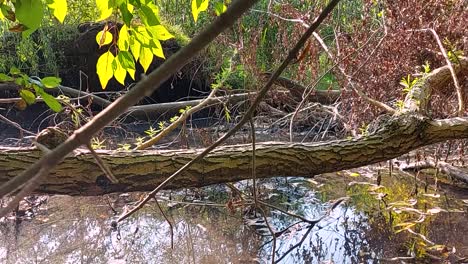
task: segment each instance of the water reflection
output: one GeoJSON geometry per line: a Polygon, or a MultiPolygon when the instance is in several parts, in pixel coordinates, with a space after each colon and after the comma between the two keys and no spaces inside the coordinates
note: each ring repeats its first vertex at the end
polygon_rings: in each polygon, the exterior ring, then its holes
{"type": "MultiPolygon", "coordinates": [[[[85,197],[51,196],[48,201],[37,208],[33,217],[19,221],[12,219],[3,219],[0,223],[0,263],[185,263],[271,263],[272,237],[258,235],[259,230],[245,224],[241,210],[233,214],[222,205],[228,200],[223,186],[213,186],[201,189],[163,193],[161,204],[174,226],[174,248],[171,250],[171,232],[168,224],[161,215],[155,203],[150,204],[138,213],[121,224],[116,231],[111,228],[111,222],[116,217],[113,210],[122,211],[128,205],[139,200],[140,194],[85,197]],[[202,203],[206,201],[219,202],[218,206],[203,206],[190,204],[194,202],[202,203]],[[179,201],[189,201],[189,203],[180,203],[168,202],[168,199],[179,201]]],[[[275,259],[285,263],[374,263],[386,256],[403,255],[384,218],[375,217],[371,219],[351,205],[344,203],[338,206],[316,225],[301,223],[294,225],[298,219],[274,210],[266,212],[272,229],[279,231],[293,225],[288,231],[277,238],[275,259]]],[[[316,219],[326,214],[330,207],[330,203],[322,202],[324,196],[314,190],[307,180],[290,181],[286,184],[281,181],[271,180],[262,183],[263,199],[269,202],[308,219],[316,219]]],[[[247,184],[239,183],[238,188],[245,189],[247,184]]]]}

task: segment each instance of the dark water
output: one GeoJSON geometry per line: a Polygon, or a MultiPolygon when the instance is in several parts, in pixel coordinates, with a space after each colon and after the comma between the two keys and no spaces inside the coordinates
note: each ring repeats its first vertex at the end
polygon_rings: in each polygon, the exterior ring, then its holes
{"type": "MultiPolygon", "coordinates": [[[[171,230],[154,202],[146,206],[137,214],[121,223],[116,231],[112,229],[110,224],[117,216],[113,210],[121,212],[138,200],[142,194],[114,195],[95,197],[52,196],[41,202],[39,197],[30,201],[37,204],[32,209],[23,203],[23,215],[19,220],[12,217],[0,221],[0,263],[271,263],[273,242],[266,225],[262,225],[262,217],[246,219],[245,208],[237,208],[233,211],[226,208],[225,203],[230,199],[229,190],[222,185],[203,188],[163,193],[159,198],[161,205],[173,224],[173,249],[171,249],[171,230]],[[252,223],[256,221],[260,223],[255,229],[252,223]]],[[[362,202],[373,198],[362,196],[354,197],[347,184],[350,180],[334,174],[333,180],[317,178],[317,182],[303,179],[290,179],[287,183],[282,179],[273,179],[260,183],[262,199],[311,220],[326,216],[314,226],[306,223],[299,223],[277,238],[275,258],[283,263],[380,263],[384,259],[395,257],[408,256],[408,236],[395,233],[384,212],[364,206],[362,202]],[[349,193],[351,198],[330,211],[333,200],[349,193]]],[[[458,253],[468,255],[467,226],[467,212],[436,214],[429,222],[434,224],[427,233],[429,239],[456,247],[458,253]]],[[[275,210],[264,209],[271,227],[277,232],[297,222],[297,219],[275,210]]],[[[246,190],[246,183],[237,183],[238,188],[246,190]]]]}

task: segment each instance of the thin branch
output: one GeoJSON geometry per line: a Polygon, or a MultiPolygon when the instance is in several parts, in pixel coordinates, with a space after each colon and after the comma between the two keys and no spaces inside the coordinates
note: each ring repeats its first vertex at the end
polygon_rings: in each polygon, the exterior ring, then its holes
{"type": "Polygon", "coordinates": [[[457,112],[459,117],[464,116],[465,106],[463,94],[463,91],[459,84],[459,82],[454,69],[446,51],[437,33],[434,29],[420,29],[418,30],[412,30],[415,31],[419,31],[428,32],[432,33],[432,34],[436,40],[436,41],[449,68],[453,81],[456,89],[458,101],[458,110],[457,112]]]}
{"type": "Polygon", "coordinates": [[[308,39],[338,3],[341,0],[331,0],[330,2],[307,31],[303,35],[294,47],[289,53],[287,57],[260,91],[255,99],[241,120],[230,130],[226,134],[220,138],[191,161],[187,163],[164,181],[157,187],[147,195],[148,196],[127,213],[121,216],[118,221],[122,221],[140,209],[145,204],[160,190],[176,177],[186,170],[193,164],[201,160],[210,152],[226,140],[241,128],[244,124],[248,122],[260,102],[265,96],[272,86],[274,82],[281,74],[291,61],[295,59],[298,53],[308,39]]]}
{"type": "Polygon", "coordinates": [[[249,121],[251,129],[252,145],[252,171],[253,189],[253,193],[254,203],[256,208],[258,207],[257,192],[256,173],[256,143],[255,128],[254,123],[252,118],[251,117],[249,121]]]}
{"type": "MultiPolygon", "coordinates": [[[[352,80],[351,76],[346,73],[344,68],[342,67],[338,64],[338,68],[343,75],[344,76],[345,76],[349,84],[350,84],[352,88],[359,96],[370,104],[384,110],[389,113],[392,114],[396,113],[396,110],[386,104],[372,98],[371,98],[364,93],[361,88],[356,85],[352,80]]],[[[315,31],[313,35],[315,38],[320,44],[331,60],[335,62],[336,61],[334,57],[328,48],[323,40],[315,31]]]]}
{"type": "Polygon", "coordinates": [[[272,243],[273,241],[272,248],[272,258],[271,263],[275,263],[276,243],[277,245],[276,238],[277,238],[276,233],[273,229],[268,221],[268,219],[264,210],[260,207],[258,207],[264,219],[266,225],[268,229],[272,236],[272,243]]]}
{"type": "Polygon", "coordinates": [[[0,114],[0,120],[6,123],[7,124],[11,125],[19,130],[21,131],[19,132],[25,133],[30,135],[34,135],[36,134],[22,128],[19,124],[15,122],[10,120],[4,116],[0,114]]]}
{"type": "Polygon", "coordinates": [[[91,145],[92,144],[87,144],[87,147],[90,152],[101,170],[102,170],[107,178],[113,183],[118,183],[118,181],[116,177],[115,177],[110,169],[95,150],[93,148],[91,145]]]}
{"type": "Polygon", "coordinates": [[[154,197],[155,202],[159,210],[168,224],[169,224],[170,228],[171,238],[171,249],[174,249],[174,237],[173,228],[174,228],[172,223],[169,219],[165,213],[162,209],[156,197],[154,197]]]}
{"type": "Polygon", "coordinates": [[[156,135],[148,140],[137,146],[134,150],[142,150],[150,147],[157,143],[160,140],[186,121],[186,119],[192,115],[193,114],[203,109],[210,101],[215,95],[217,91],[217,89],[212,89],[212,90],[208,97],[201,102],[197,105],[196,106],[189,109],[185,109],[178,118],[167,127],[165,128],[156,135]]]}

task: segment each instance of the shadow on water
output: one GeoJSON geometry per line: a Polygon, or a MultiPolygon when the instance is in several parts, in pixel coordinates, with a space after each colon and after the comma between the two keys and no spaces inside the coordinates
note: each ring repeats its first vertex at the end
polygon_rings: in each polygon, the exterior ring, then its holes
{"type": "MultiPolygon", "coordinates": [[[[139,200],[141,194],[116,194],[98,197],[50,196],[46,202],[26,211],[21,220],[5,219],[0,223],[0,263],[266,263],[271,262],[272,239],[267,229],[252,225],[243,216],[242,209],[228,210],[225,204],[230,198],[226,186],[213,186],[200,189],[193,189],[175,192],[165,191],[159,197],[160,203],[174,225],[174,248],[171,249],[171,231],[168,224],[161,215],[156,204],[152,203],[120,225],[116,230],[112,230],[110,222],[117,217],[113,210],[121,211],[139,200]]],[[[333,175],[333,181],[322,177],[316,180],[296,179],[285,182],[283,178],[266,180],[261,183],[262,199],[308,219],[315,219],[327,215],[314,226],[304,222],[293,225],[298,219],[274,210],[266,211],[271,228],[276,231],[294,225],[277,238],[275,259],[285,263],[376,263],[385,258],[406,255],[412,243],[404,231],[396,235],[392,227],[398,219],[390,213],[380,211],[382,207],[370,207],[364,201],[376,202],[371,196],[350,194],[349,181],[341,175],[333,175]],[[330,211],[331,202],[326,201],[343,195],[350,195],[350,201],[339,205],[330,211]]],[[[456,243],[460,251],[468,250],[468,242],[459,232],[468,232],[467,213],[442,213],[431,218],[431,223],[438,226],[437,232],[427,227],[427,237],[439,243],[456,243]]],[[[248,186],[245,182],[236,184],[237,188],[246,190],[248,186]]]]}

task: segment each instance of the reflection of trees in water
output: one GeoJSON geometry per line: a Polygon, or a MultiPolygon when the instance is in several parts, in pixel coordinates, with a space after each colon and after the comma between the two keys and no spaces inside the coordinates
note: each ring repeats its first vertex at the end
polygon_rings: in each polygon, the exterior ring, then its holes
{"type": "MultiPolygon", "coordinates": [[[[127,261],[118,263],[199,263],[253,262],[256,258],[265,261],[271,258],[271,237],[257,236],[250,227],[243,225],[240,212],[232,216],[225,207],[184,205],[186,204],[169,205],[166,201],[161,203],[174,226],[174,249],[171,249],[171,236],[169,225],[160,214],[156,204],[151,204],[119,226],[117,231],[112,231],[110,224],[113,214],[106,197],[51,197],[47,212],[30,221],[25,221],[20,224],[16,243],[10,243],[15,240],[14,223],[5,223],[1,231],[0,263],[105,263],[115,260],[127,261]],[[8,257],[2,259],[3,247],[8,251],[8,257]]],[[[313,226],[304,222],[291,227],[277,239],[276,259],[286,263],[318,263],[332,260],[336,263],[370,262],[382,252],[382,246],[370,243],[369,224],[366,217],[353,208],[343,204],[338,206],[326,217],[313,226]]],[[[274,182],[270,187],[266,182],[263,199],[309,219],[317,219],[325,214],[331,204],[323,203],[315,192],[302,181],[289,181],[285,186],[274,182]]],[[[297,222],[297,219],[270,209],[267,213],[269,222],[277,232],[297,222]]],[[[109,195],[115,199],[114,207],[120,211],[126,204],[139,200],[136,195],[124,202],[118,203],[117,195],[109,195]]]]}
{"type": "Polygon", "coordinates": [[[248,261],[255,257],[259,246],[258,242],[249,230],[242,227],[240,219],[228,215],[221,210],[204,207],[192,207],[178,209],[169,213],[175,222],[174,237],[174,249],[171,250],[169,226],[159,214],[155,205],[148,206],[142,212],[119,227],[119,232],[112,232],[110,226],[111,211],[107,206],[103,198],[73,198],[63,197],[50,199],[62,204],[49,204],[49,215],[20,223],[18,236],[15,235],[13,222],[3,223],[0,230],[0,263],[106,263],[116,259],[124,260],[128,263],[224,263],[230,260],[243,259],[248,261]]]}

